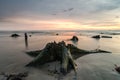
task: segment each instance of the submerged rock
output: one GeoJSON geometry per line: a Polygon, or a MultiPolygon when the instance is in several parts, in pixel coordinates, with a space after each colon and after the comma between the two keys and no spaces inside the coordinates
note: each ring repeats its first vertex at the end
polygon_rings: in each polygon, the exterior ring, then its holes
{"type": "Polygon", "coordinates": [[[78,41],[79,40],[77,36],[73,36],[71,40],[74,41],[78,41]]]}
{"type": "Polygon", "coordinates": [[[120,35],[120,33],[110,33],[110,35],[120,35]]]}
{"type": "Polygon", "coordinates": [[[100,36],[103,38],[113,38],[110,36],[100,36]]]}
{"type": "Polygon", "coordinates": [[[94,35],[96,36],[92,36],[92,38],[100,39],[100,35],[94,35]]]}
{"type": "Polygon", "coordinates": [[[20,35],[19,35],[15,33],[16,34],[12,34],[11,37],[20,37],[20,35]]]}

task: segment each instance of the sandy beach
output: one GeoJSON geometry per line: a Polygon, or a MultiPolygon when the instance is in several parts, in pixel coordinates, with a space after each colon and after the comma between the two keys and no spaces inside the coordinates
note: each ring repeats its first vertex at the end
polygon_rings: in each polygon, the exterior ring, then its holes
{"type": "MultiPolygon", "coordinates": [[[[120,53],[119,55],[120,49],[119,50],[120,44],[120,40],[119,42],[120,36],[118,35],[113,35],[115,36],[110,35],[114,38],[108,39],[107,38],[98,40],[91,38],[92,35],[85,35],[87,34],[80,35],[78,35],[82,33],[74,32],[64,32],[64,33],[57,36],[53,34],[45,35],[47,34],[33,34],[32,37],[29,37],[28,42],[28,46],[26,47],[24,39],[24,36],[22,36],[18,38],[10,38],[8,34],[3,36],[0,36],[0,64],[0,72],[9,73],[7,74],[13,73],[28,72],[28,76],[24,79],[27,80],[119,80],[120,78],[120,74],[114,70],[115,66],[113,65],[117,64],[119,67],[120,63],[119,61],[120,59],[120,53]],[[61,74],[54,74],[53,71],[55,67],[59,68],[59,66],[58,62],[54,62],[48,63],[39,68],[29,67],[25,67],[26,63],[27,64],[35,58],[29,56],[24,52],[29,51],[31,51],[43,49],[48,42],[52,42],[55,41],[57,42],[62,41],[62,40],[66,42],[74,45],[81,49],[88,50],[93,50],[98,48],[99,47],[100,49],[112,52],[113,53],[101,53],[85,55],[86,56],[81,57],[76,60],[75,61],[77,65],[77,70],[76,68],[77,74],[72,70],[66,75],[65,76],[61,74]],[[72,36],[73,35],[77,35],[79,39],[80,40],[76,43],[71,42],[73,41],[67,41],[68,38],[69,40],[72,36]]],[[[0,80],[5,80],[4,76],[2,75],[0,75],[0,80]]],[[[97,34],[92,33],[95,35],[97,34]]],[[[23,35],[23,33],[20,34],[23,35]]]]}
{"type": "Polygon", "coordinates": [[[120,0],[0,0],[0,80],[120,80],[120,0]]]}

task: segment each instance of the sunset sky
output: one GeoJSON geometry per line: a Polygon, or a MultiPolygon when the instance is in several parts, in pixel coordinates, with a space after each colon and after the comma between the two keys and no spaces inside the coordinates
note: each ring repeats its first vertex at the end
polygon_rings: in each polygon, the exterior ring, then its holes
{"type": "Polygon", "coordinates": [[[120,0],[0,0],[0,30],[120,30],[120,0]]]}

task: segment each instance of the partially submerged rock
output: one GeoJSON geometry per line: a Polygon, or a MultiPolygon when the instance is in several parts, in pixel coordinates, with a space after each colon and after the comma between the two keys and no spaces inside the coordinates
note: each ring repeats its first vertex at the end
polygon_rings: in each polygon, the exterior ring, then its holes
{"type": "Polygon", "coordinates": [[[120,33],[110,33],[110,35],[120,35],[120,33]]]}
{"type": "Polygon", "coordinates": [[[115,34],[114,32],[112,33],[102,32],[99,34],[103,34],[114,35],[120,35],[120,33],[116,32],[115,34]]]}
{"type": "Polygon", "coordinates": [[[103,38],[112,38],[112,36],[100,36],[103,38]]]}
{"type": "Polygon", "coordinates": [[[73,41],[78,41],[79,40],[77,36],[73,36],[72,39],[69,39],[73,41]]]}
{"type": "Polygon", "coordinates": [[[108,36],[102,35],[104,36],[96,35],[91,37],[94,38],[98,39],[103,38],[112,38],[112,36],[108,36]]]}
{"type": "Polygon", "coordinates": [[[16,34],[12,34],[11,37],[16,37],[14,38],[19,37],[20,37],[20,35],[15,33],[16,34]]]}
{"type": "Polygon", "coordinates": [[[96,36],[92,36],[92,38],[100,39],[100,35],[94,35],[96,36]]]}

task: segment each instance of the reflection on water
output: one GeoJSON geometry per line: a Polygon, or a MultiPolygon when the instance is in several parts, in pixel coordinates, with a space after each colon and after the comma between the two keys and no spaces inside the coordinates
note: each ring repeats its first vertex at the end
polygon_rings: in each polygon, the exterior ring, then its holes
{"type": "MultiPolygon", "coordinates": [[[[5,37],[0,37],[0,72],[19,72],[27,70],[27,69],[29,70],[31,69],[26,68],[25,65],[30,62],[33,58],[32,58],[25,54],[25,51],[30,50],[28,51],[34,50],[43,49],[48,42],[52,42],[54,41],[58,42],[60,41],[64,41],[68,44],[70,43],[75,45],[79,48],[87,50],[93,50],[98,48],[109,51],[113,52],[113,53],[108,55],[100,54],[101,55],[96,54],[88,55],[85,57],[81,58],[80,62],[80,66],[82,64],[83,66],[80,71],[83,71],[79,74],[81,78],[83,76],[85,79],[85,75],[86,73],[84,69],[87,68],[89,69],[88,73],[90,72],[95,73],[91,71],[91,67],[92,69],[94,66],[94,65],[100,68],[104,72],[103,70],[105,69],[99,67],[105,67],[106,70],[109,66],[106,66],[108,65],[112,65],[111,66],[115,63],[117,63],[119,64],[120,57],[116,55],[120,55],[120,36],[112,36],[114,37],[110,39],[104,38],[103,40],[103,38],[98,40],[91,38],[88,36],[80,36],[78,35],[79,40],[80,41],[76,42],[69,41],[67,40],[72,38],[72,35],[66,36],[61,35],[57,36],[45,35],[32,35],[32,37],[30,37],[27,39],[23,36],[15,39],[7,36],[5,37]],[[117,56],[117,60],[115,60],[116,58],[117,56]],[[114,60],[114,61],[112,60],[113,58],[114,60]],[[28,45],[29,43],[29,47],[28,45]],[[106,65],[104,64],[108,64],[106,65]]],[[[97,70],[99,71],[98,69],[94,69],[97,71],[97,70]]],[[[118,79],[115,80],[119,80],[120,78],[118,79]]],[[[110,72],[112,72],[111,70],[110,72]]],[[[104,74],[106,74],[105,72],[104,74]]],[[[112,75],[111,73],[110,75],[112,75]]],[[[97,78],[95,79],[97,80],[97,78]]],[[[83,80],[85,80],[84,78],[83,80]]]]}
{"type": "Polygon", "coordinates": [[[74,45],[78,45],[78,41],[72,41],[74,45]]]}
{"type": "Polygon", "coordinates": [[[25,44],[27,50],[28,47],[28,39],[25,39],[25,44]]]}

